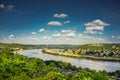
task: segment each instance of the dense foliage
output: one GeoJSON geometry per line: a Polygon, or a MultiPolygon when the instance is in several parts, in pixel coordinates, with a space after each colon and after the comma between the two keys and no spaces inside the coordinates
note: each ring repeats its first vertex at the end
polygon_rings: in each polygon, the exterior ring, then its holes
{"type": "Polygon", "coordinates": [[[94,59],[102,60],[115,61],[120,61],[120,44],[89,44],[85,45],[82,45],[78,47],[74,47],[66,49],[58,49],[60,48],[56,49],[44,49],[43,52],[45,53],[49,53],[59,55],[73,57],[81,58],[94,59]]]}
{"type": "Polygon", "coordinates": [[[4,47],[2,46],[12,48],[26,49],[39,49],[48,48],[52,49],[53,48],[66,49],[78,46],[76,45],[69,45],[65,44],[57,45],[35,45],[25,44],[11,43],[12,44],[4,43],[0,43],[0,47],[4,47]]]}
{"type": "Polygon", "coordinates": [[[116,49],[120,50],[120,44],[104,44],[100,43],[102,44],[88,44],[77,47],[78,48],[84,49],[97,50],[116,50],[116,49]]]}
{"type": "MultiPolygon", "coordinates": [[[[67,63],[59,61],[58,62],[54,61],[44,61],[40,59],[34,58],[29,58],[25,56],[22,56],[18,54],[13,54],[9,48],[2,48],[0,51],[0,80],[111,80],[115,78],[113,77],[109,77],[108,73],[105,71],[98,71],[98,72],[94,70],[90,70],[86,68],[87,69],[83,69],[80,67],[81,68],[77,68],[69,63],[67,63]]],[[[114,76],[114,73],[111,73],[110,76],[114,76]]]]}

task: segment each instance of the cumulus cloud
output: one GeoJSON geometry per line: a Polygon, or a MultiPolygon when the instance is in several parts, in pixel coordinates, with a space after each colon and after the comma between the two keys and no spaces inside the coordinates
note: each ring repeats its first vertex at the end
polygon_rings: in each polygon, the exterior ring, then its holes
{"type": "Polygon", "coordinates": [[[73,37],[77,35],[73,32],[69,32],[71,33],[63,34],[63,36],[68,37],[73,37]]]}
{"type": "Polygon", "coordinates": [[[7,37],[11,40],[12,39],[14,39],[14,35],[12,34],[7,37]]]}
{"type": "Polygon", "coordinates": [[[93,22],[89,22],[83,25],[87,26],[86,27],[86,31],[85,29],[84,33],[91,34],[104,34],[102,32],[104,31],[104,27],[110,25],[110,24],[104,22],[98,19],[99,20],[94,20],[93,22]]]}
{"type": "Polygon", "coordinates": [[[55,39],[53,40],[58,42],[59,40],[59,43],[72,44],[84,44],[97,43],[101,43],[108,42],[110,41],[105,41],[107,40],[101,37],[94,37],[89,35],[83,34],[79,33],[81,34],[71,33],[64,33],[66,34],[62,33],[56,33],[58,34],[53,34],[55,35],[53,39],[55,39]]]}
{"type": "Polygon", "coordinates": [[[63,30],[60,32],[65,33],[74,32],[76,31],[70,30],[63,30]]]}
{"type": "Polygon", "coordinates": [[[64,21],[63,23],[66,24],[70,23],[70,21],[66,20],[68,21],[64,21]]]}
{"type": "Polygon", "coordinates": [[[31,36],[27,37],[28,40],[38,40],[39,38],[31,36]]]}
{"type": "Polygon", "coordinates": [[[112,38],[115,38],[115,36],[112,36],[112,38]]]}
{"type": "Polygon", "coordinates": [[[75,31],[71,30],[61,30],[61,32],[59,33],[54,34],[51,36],[56,37],[72,37],[76,36],[76,35],[75,31]]]}
{"type": "Polygon", "coordinates": [[[112,36],[113,39],[120,39],[120,38],[119,34],[118,36],[112,36]]]}
{"type": "Polygon", "coordinates": [[[14,7],[13,5],[9,5],[8,4],[7,9],[11,11],[12,9],[13,11],[14,7]]]}
{"type": "Polygon", "coordinates": [[[0,4],[0,9],[6,10],[9,11],[13,11],[15,6],[13,5],[8,5],[0,4]]]}
{"type": "Polygon", "coordinates": [[[31,32],[32,35],[38,34],[35,32],[31,32]]]}
{"type": "Polygon", "coordinates": [[[40,32],[44,32],[47,31],[43,28],[42,28],[38,31],[40,32]]]}
{"type": "Polygon", "coordinates": [[[66,34],[58,33],[51,35],[54,37],[73,37],[77,35],[73,32],[69,32],[71,33],[64,33],[66,34]]]}
{"type": "Polygon", "coordinates": [[[52,37],[47,36],[43,36],[43,39],[51,39],[52,37]]]}
{"type": "Polygon", "coordinates": [[[116,39],[120,39],[120,36],[116,36],[116,39]]]}
{"type": "Polygon", "coordinates": [[[55,34],[54,34],[51,36],[58,37],[62,36],[63,35],[59,33],[55,34]]]}
{"type": "Polygon", "coordinates": [[[64,18],[68,17],[68,15],[63,13],[64,14],[54,14],[54,17],[59,18],[64,18]]]}
{"type": "Polygon", "coordinates": [[[5,5],[4,4],[0,4],[0,8],[3,9],[5,8],[5,5]]]}
{"type": "Polygon", "coordinates": [[[79,41],[84,43],[84,44],[97,43],[108,43],[110,42],[105,39],[101,37],[94,37],[89,35],[81,34],[82,33],[78,34],[78,38],[81,40],[79,41]]]}
{"type": "Polygon", "coordinates": [[[53,26],[62,26],[62,23],[58,21],[52,21],[50,22],[46,25],[53,26]]]}
{"type": "Polygon", "coordinates": [[[9,40],[8,37],[4,37],[1,41],[0,39],[0,42],[4,43],[2,42],[7,43],[15,43],[30,44],[83,44],[98,43],[109,43],[109,41],[104,38],[100,37],[94,37],[90,35],[83,34],[79,33],[81,34],[67,33],[63,34],[65,33],[58,33],[54,36],[52,36],[52,34],[48,36],[34,37],[36,36],[21,37],[14,37],[13,33],[12,35],[11,33],[9,40]],[[56,37],[59,36],[61,37],[56,37]]]}

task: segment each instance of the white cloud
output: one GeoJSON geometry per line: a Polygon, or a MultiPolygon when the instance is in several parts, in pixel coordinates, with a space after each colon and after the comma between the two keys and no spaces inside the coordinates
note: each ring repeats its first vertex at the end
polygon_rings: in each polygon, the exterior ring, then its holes
{"type": "Polygon", "coordinates": [[[60,32],[65,33],[74,32],[76,31],[70,30],[63,30],[60,32]]]}
{"type": "Polygon", "coordinates": [[[3,9],[5,8],[5,5],[4,4],[0,4],[0,8],[3,9]]]}
{"type": "Polygon", "coordinates": [[[35,32],[31,32],[32,35],[38,34],[35,32]]]}
{"type": "Polygon", "coordinates": [[[14,10],[14,7],[16,6],[12,5],[8,5],[0,4],[0,8],[5,10],[10,11],[14,10]]]}
{"type": "Polygon", "coordinates": [[[66,24],[70,23],[70,21],[66,20],[68,21],[64,21],[63,23],[66,24]]]}
{"type": "Polygon", "coordinates": [[[7,9],[11,11],[12,9],[13,11],[14,7],[13,5],[9,5],[8,4],[7,9]]]}
{"type": "Polygon", "coordinates": [[[36,37],[30,36],[26,38],[29,40],[38,40],[38,38],[36,37]]]}
{"type": "Polygon", "coordinates": [[[83,36],[83,34],[79,33],[78,36],[83,36]]]}
{"type": "Polygon", "coordinates": [[[62,33],[53,34],[52,36],[55,37],[73,37],[77,35],[73,32],[69,32],[71,33],[60,34],[62,33]]]}
{"type": "Polygon", "coordinates": [[[76,35],[75,31],[71,30],[61,30],[61,32],[59,33],[54,34],[51,36],[56,37],[72,37],[76,36],[76,35]]]}
{"type": "Polygon", "coordinates": [[[116,36],[116,39],[120,39],[120,36],[116,36]]]}
{"type": "Polygon", "coordinates": [[[63,13],[64,14],[54,14],[54,17],[59,18],[64,18],[68,17],[68,15],[63,13]]]}
{"type": "Polygon", "coordinates": [[[97,43],[106,43],[107,42],[108,43],[110,41],[106,41],[106,39],[99,37],[95,37],[83,34],[78,34],[71,33],[67,34],[63,35],[65,34],[61,34],[61,36],[59,37],[54,37],[53,40],[54,42],[58,42],[60,44],[84,44],[97,43]],[[72,36],[72,37],[71,38],[71,36],[72,36]]]}
{"type": "Polygon", "coordinates": [[[56,33],[59,31],[54,31],[56,33]]]}
{"type": "Polygon", "coordinates": [[[115,38],[115,36],[112,36],[112,38],[115,38]]]}
{"type": "Polygon", "coordinates": [[[71,33],[63,34],[63,36],[68,37],[73,37],[77,35],[73,32],[69,32],[71,33]]]}
{"type": "Polygon", "coordinates": [[[47,31],[43,28],[42,28],[38,31],[40,32],[44,32],[47,31]]]}
{"type": "Polygon", "coordinates": [[[51,39],[53,37],[45,36],[44,35],[43,39],[51,39]]]}
{"type": "Polygon", "coordinates": [[[95,27],[86,27],[86,31],[103,31],[104,29],[104,27],[102,26],[97,26],[95,27]]]}
{"type": "Polygon", "coordinates": [[[76,32],[75,34],[76,31],[72,30],[63,30],[60,32],[64,34],[62,35],[65,36],[71,37],[76,36],[76,32]]]}
{"type": "Polygon", "coordinates": [[[7,37],[12,40],[13,38],[14,40],[14,35],[12,34],[7,37]]]}
{"type": "Polygon", "coordinates": [[[104,34],[102,32],[90,30],[88,30],[83,32],[86,34],[104,34]]]}
{"type": "Polygon", "coordinates": [[[39,37],[32,36],[24,37],[14,37],[13,33],[12,35],[11,33],[10,38],[9,40],[7,37],[2,38],[0,41],[0,42],[5,43],[15,43],[30,44],[83,44],[98,43],[109,43],[109,41],[104,38],[100,37],[94,37],[89,35],[83,34],[79,33],[81,34],[68,33],[70,34],[67,33],[65,36],[64,33],[59,33],[61,34],[56,34],[61,37],[58,37],[52,36],[52,34],[48,36],[45,36],[41,37],[43,36],[39,37]]]}
{"type": "Polygon", "coordinates": [[[104,27],[109,25],[109,24],[102,21],[98,19],[99,20],[94,20],[93,22],[89,22],[85,24],[86,28],[86,31],[85,29],[84,33],[91,34],[104,34],[102,32],[104,31],[104,27]]]}
{"type": "Polygon", "coordinates": [[[112,36],[113,39],[120,39],[120,36],[118,35],[116,36],[112,36]]]}
{"type": "Polygon", "coordinates": [[[58,37],[63,36],[59,33],[56,34],[54,34],[51,36],[58,37]]]}
{"type": "Polygon", "coordinates": [[[80,41],[81,42],[85,44],[96,43],[109,43],[111,41],[108,41],[105,39],[101,37],[95,37],[83,34],[78,34],[78,38],[80,41]]]}
{"type": "Polygon", "coordinates": [[[46,25],[55,26],[62,26],[62,23],[58,21],[52,21],[50,22],[46,25]]]}

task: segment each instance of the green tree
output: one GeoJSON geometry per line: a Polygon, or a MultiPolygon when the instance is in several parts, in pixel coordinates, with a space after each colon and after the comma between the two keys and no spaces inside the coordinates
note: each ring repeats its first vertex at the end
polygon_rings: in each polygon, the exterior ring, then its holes
{"type": "Polygon", "coordinates": [[[67,80],[65,75],[59,72],[50,72],[45,76],[44,80],[67,80]]]}

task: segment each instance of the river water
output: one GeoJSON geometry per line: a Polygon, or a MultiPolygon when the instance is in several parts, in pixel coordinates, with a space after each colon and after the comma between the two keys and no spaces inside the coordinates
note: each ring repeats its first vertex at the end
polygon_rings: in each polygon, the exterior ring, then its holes
{"type": "Polygon", "coordinates": [[[20,54],[25,56],[39,58],[45,61],[46,60],[52,60],[59,61],[68,62],[72,64],[73,65],[77,66],[77,67],[81,66],[83,68],[88,68],[94,70],[98,70],[96,71],[101,70],[105,70],[109,72],[116,71],[116,70],[120,70],[120,62],[106,61],[102,61],[92,60],[84,59],[80,59],[69,57],[59,56],[48,54],[43,54],[41,51],[41,49],[37,49],[33,50],[22,50],[17,52],[20,53],[20,54]]]}

